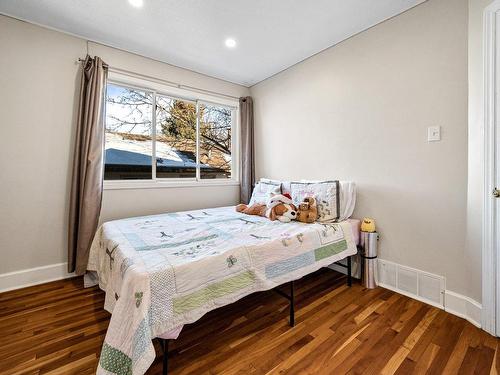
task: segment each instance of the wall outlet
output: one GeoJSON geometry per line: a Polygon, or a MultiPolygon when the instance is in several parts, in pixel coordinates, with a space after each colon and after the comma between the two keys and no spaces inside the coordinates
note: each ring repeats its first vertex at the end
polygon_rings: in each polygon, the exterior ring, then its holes
{"type": "Polygon", "coordinates": [[[441,141],[441,130],[440,126],[430,126],[432,127],[428,127],[427,134],[427,138],[429,142],[441,141]]]}

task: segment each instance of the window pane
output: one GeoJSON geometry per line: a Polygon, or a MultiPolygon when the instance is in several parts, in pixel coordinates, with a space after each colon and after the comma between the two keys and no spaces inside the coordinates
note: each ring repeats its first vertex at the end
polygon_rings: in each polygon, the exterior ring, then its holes
{"type": "Polygon", "coordinates": [[[153,97],[151,93],[134,89],[109,84],[107,85],[106,108],[105,153],[105,167],[104,180],[152,179],[152,103],[153,97]]]}
{"type": "Polygon", "coordinates": [[[229,108],[213,105],[199,104],[200,118],[200,174],[202,179],[231,178],[231,138],[232,112],[229,108]]]}
{"type": "Polygon", "coordinates": [[[157,96],[156,141],[156,176],[159,178],[196,178],[196,105],[193,103],[163,96],[157,96]]]}

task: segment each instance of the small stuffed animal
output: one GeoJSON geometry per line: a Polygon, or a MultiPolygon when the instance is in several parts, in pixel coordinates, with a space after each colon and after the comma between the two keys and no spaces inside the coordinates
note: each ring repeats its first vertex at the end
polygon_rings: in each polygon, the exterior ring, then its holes
{"type": "Polygon", "coordinates": [[[363,218],[361,226],[361,231],[366,232],[375,232],[376,230],[375,224],[375,220],[370,218],[363,218]]]}
{"type": "Polygon", "coordinates": [[[297,213],[297,207],[293,203],[290,194],[286,193],[282,194],[272,194],[267,202],[267,206],[270,220],[278,220],[282,222],[287,223],[292,220],[296,219],[297,213]]]}
{"type": "Polygon", "coordinates": [[[269,218],[271,221],[278,220],[282,222],[289,222],[297,217],[297,208],[292,204],[279,203],[270,208],[264,204],[255,204],[251,206],[248,206],[244,204],[240,204],[236,206],[236,211],[244,214],[260,216],[269,218]]]}
{"type": "Polygon", "coordinates": [[[276,219],[282,222],[287,223],[297,218],[297,209],[295,205],[291,204],[280,203],[271,208],[269,215],[270,220],[274,221],[276,219]]]}
{"type": "Polygon", "coordinates": [[[315,197],[307,197],[299,204],[298,211],[297,220],[304,223],[312,223],[316,221],[318,216],[318,209],[315,197]]]}
{"type": "Polygon", "coordinates": [[[267,208],[266,204],[258,204],[258,203],[251,206],[248,206],[244,204],[240,204],[236,206],[236,211],[242,213],[249,215],[254,215],[259,216],[266,217],[267,208]]]}
{"type": "Polygon", "coordinates": [[[239,212],[250,215],[254,215],[266,217],[273,221],[278,220],[282,222],[289,222],[297,217],[297,208],[292,203],[291,197],[287,194],[276,194],[271,196],[267,203],[268,204],[255,204],[251,206],[248,206],[244,204],[240,204],[236,206],[236,211],[239,212]]]}

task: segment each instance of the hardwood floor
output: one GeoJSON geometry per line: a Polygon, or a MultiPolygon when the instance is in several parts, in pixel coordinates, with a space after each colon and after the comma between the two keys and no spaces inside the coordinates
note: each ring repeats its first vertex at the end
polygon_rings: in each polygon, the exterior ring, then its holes
{"type": "MultiPolygon", "coordinates": [[[[407,374],[411,373],[454,374],[496,374],[500,363],[498,352],[499,340],[478,329],[464,320],[432,307],[385,289],[366,290],[356,283],[350,289],[345,284],[345,278],[332,271],[322,270],[296,282],[296,327],[288,327],[288,302],[273,291],[251,295],[232,305],[221,308],[206,315],[199,321],[186,327],[178,339],[170,343],[170,374],[407,374]]],[[[110,315],[102,309],[104,294],[97,287],[84,289],[81,277],[0,294],[0,374],[94,374],[110,315]]],[[[161,357],[157,359],[147,374],[161,374],[161,357]]]]}

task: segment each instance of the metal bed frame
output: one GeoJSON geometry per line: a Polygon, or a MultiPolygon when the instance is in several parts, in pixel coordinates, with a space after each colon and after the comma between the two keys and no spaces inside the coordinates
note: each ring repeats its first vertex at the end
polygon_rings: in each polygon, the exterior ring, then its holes
{"type": "MultiPolygon", "coordinates": [[[[283,297],[289,301],[289,325],[294,328],[295,322],[295,307],[294,284],[294,280],[289,282],[290,288],[290,295],[277,288],[273,290],[283,297]]],[[[160,342],[161,347],[163,356],[163,368],[162,375],[168,375],[168,347],[169,339],[157,338],[160,342]]],[[[350,287],[352,286],[352,256],[347,256],[347,264],[343,264],[338,262],[333,263],[338,265],[347,269],[347,286],[350,287]]]]}

